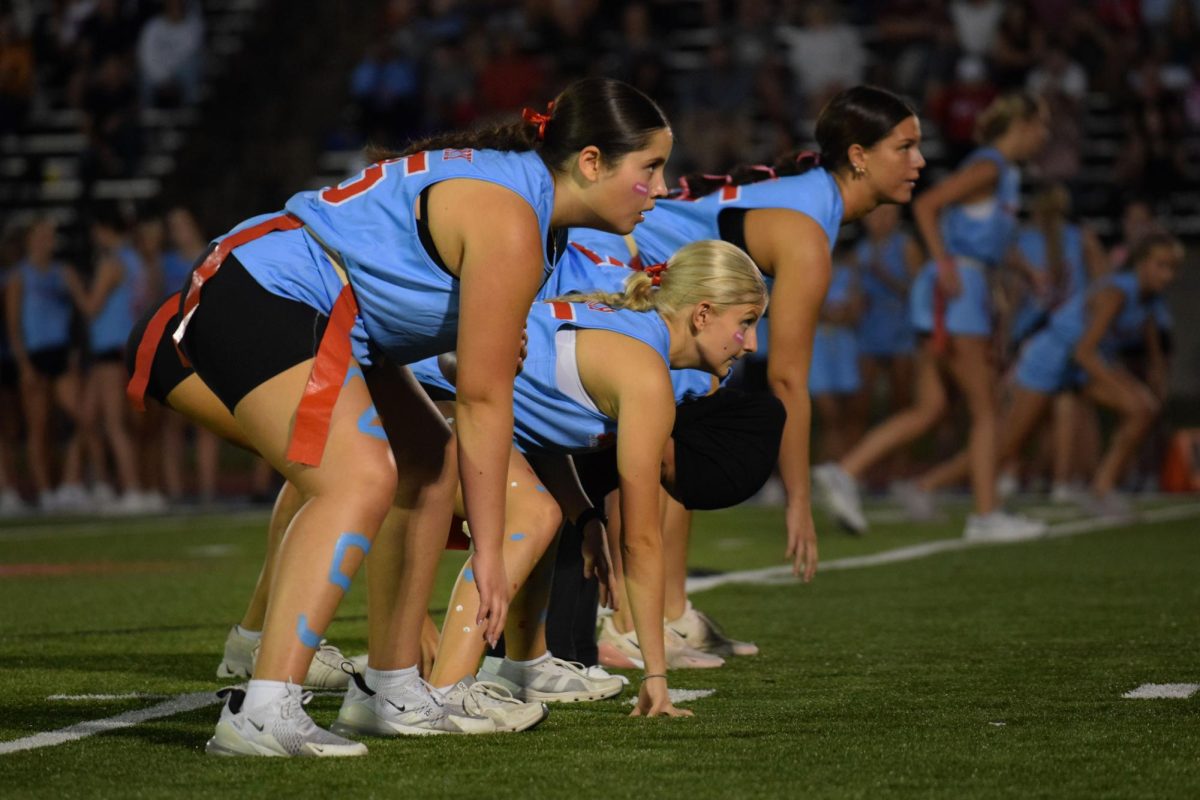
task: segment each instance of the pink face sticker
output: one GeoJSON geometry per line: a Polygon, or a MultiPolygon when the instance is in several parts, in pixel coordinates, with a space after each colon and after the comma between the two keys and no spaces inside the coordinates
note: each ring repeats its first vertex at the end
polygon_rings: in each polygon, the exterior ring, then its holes
{"type": "Polygon", "coordinates": [[[740,345],[744,345],[745,339],[745,333],[739,330],[734,332],[733,337],[736,342],[740,345]]]}
{"type": "Polygon", "coordinates": [[[639,182],[633,185],[633,189],[634,193],[644,196],[647,196],[649,193],[649,185],[639,182]]]}

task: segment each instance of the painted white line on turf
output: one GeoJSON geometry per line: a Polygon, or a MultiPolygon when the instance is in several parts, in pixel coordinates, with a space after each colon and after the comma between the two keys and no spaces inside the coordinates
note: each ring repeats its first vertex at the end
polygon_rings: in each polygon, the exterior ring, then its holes
{"type": "Polygon", "coordinates": [[[0,742],[0,755],[52,746],[89,737],[96,734],[130,727],[144,722],[217,704],[223,702],[212,692],[198,692],[178,696],[148,708],[124,713],[103,719],[83,722],[53,731],[41,733],[12,741],[0,742]]]}
{"type": "MultiPolygon", "coordinates": [[[[715,694],[717,690],[711,689],[668,689],[671,703],[676,704],[688,702],[709,697],[715,694]]],[[[627,701],[627,705],[634,706],[637,704],[638,698],[633,696],[627,701]]]]}
{"type": "Polygon", "coordinates": [[[1123,694],[1122,697],[1126,699],[1188,699],[1200,690],[1200,684],[1175,683],[1165,684],[1147,683],[1123,694]]]}
{"type": "MultiPolygon", "coordinates": [[[[982,542],[958,538],[932,541],[861,556],[849,557],[821,562],[818,572],[825,572],[876,566],[915,560],[942,553],[998,544],[1001,542],[982,542]]],[[[1122,520],[1088,518],[1052,524],[1043,538],[1057,538],[1095,532],[1140,523],[1163,522],[1200,516],[1200,502],[1153,509],[1137,514],[1134,518],[1122,520]]],[[[690,594],[732,584],[753,584],[764,585],[797,583],[790,566],[776,566],[687,579],[686,590],[690,594]]],[[[1029,542],[1038,539],[1026,539],[1020,541],[1029,542]]]]}
{"type": "Polygon", "coordinates": [[[79,694],[75,695],[61,694],[54,694],[47,697],[47,701],[107,701],[133,699],[164,699],[172,695],[132,692],[117,694],[79,694]]]}

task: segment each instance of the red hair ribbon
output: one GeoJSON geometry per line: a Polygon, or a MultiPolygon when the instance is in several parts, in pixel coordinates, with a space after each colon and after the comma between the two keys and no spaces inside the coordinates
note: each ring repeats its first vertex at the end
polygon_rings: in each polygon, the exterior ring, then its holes
{"type": "Polygon", "coordinates": [[[805,150],[798,153],[795,158],[795,163],[802,164],[809,161],[813,166],[819,166],[821,161],[820,154],[817,152],[809,150],[805,150]]]}
{"type": "Polygon", "coordinates": [[[523,121],[537,126],[537,132],[536,137],[538,141],[544,141],[546,124],[551,120],[551,115],[554,105],[554,101],[550,101],[547,105],[546,113],[537,112],[527,107],[523,109],[522,114],[523,121]]]}
{"type": "Polygon", "coordinates": [[[775,169],[768,165],[754,165],[750,168],[755,171],[764,172],[768,174],[770,179],[775,179],[777,176],[775,169]]]}
{"type": "Polygon", "coordinates": [[[657,287],[661,285],[662,277],[662,273],[665,272],[668,266],[666,262],[647,266],[642,270],[651,277],[651,285],[657,287]]]}

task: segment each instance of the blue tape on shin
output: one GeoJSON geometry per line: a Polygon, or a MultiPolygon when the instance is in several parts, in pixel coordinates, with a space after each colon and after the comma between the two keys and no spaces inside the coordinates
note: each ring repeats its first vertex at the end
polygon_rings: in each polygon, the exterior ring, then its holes
{"type": "Polygon", "coordinates": [[[305,646],[309,648],[318,648],[323,636],[313,631],[308,627],[306,615],[302,614],[298,618],[297,631],[298,637],[305,646]]]}
{"type": "Polygon", "coordinates": [[[365,556],[370,551],[371,541],[362,535],[357,533],[346,532],[341,535],[336,542],[334,555],[328,577],[329,581],[338,586],[345,592],[349,591],[351,584],[351,578],[341,572],[341,565],[349,548],[355,547],[361,550],[365,556]]]}

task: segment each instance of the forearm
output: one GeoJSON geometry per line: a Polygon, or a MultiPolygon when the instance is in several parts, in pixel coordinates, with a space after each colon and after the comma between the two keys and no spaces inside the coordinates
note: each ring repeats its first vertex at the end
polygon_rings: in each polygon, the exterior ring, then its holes
{"type": "Polygon", "coordinates": [[[493,399],[465,401],[460,394],[455,410],[460,476],[467,516],[476,551],[498,555],[501,547],[505,514],[505,489],[513,426],[511,404],[498,402],[493,399]]]}
{"type": "Polygon", "coordinates": [[[811,425],[811,399],[808,393],[806,380],[799,380],[798,374],[770,376],[772,392],[783,402],[786,412],[786,420],[780,445],[779,462],[780,473],[787,495],[788,505],[802,503],[806,505],[810,503],[810,463],[809,456],[811,425]]]}
{"type": "Polygon", "coordinates": [[[665,584],[661,529],[655,524],[637,524],[627,517],[623,531],[621,548],[623,557],[625,584],[639,644],[643,655],[645,674],[665,674],[667,670],[663,627],[665,584]]]}
{"type": "Polygon", "coordinates": [[[932,260],[940,261],[948,256],[939,231],[937,209],[918,201],[913,203],[913,216],[917,228],[932,260]]]}

